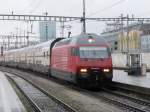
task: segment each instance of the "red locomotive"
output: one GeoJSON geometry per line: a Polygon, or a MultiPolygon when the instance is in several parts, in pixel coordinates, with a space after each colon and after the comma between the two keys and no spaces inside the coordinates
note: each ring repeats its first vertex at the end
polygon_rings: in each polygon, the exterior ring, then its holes
{"type": "Polygon", "coordinates": [[[52,76],[67,80],[72,82],[77,83],[83,86],[87,85],[89,86],[93,86],[98,85],[102,83],[110,82],[111,81],[113,76],[112,73],[112,60],[110,50],[108,45],[106,41],[102,38],[96,35],[92,34],[87,34],[85,35],[83,34],[69,39],[65,39],[60,41],[56,43],[52,50],[51,65],[51,72],[52,76]]]}

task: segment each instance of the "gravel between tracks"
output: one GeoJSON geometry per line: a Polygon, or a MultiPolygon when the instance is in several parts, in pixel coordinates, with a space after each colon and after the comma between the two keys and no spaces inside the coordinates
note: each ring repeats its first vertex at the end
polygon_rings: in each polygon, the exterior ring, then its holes
{"type": "Polygon", "coordinates": [[[53,81],[37,76],[31,75],[30,73],[26,73],[22,71],[9,68],[0,67],[0,70],[4,70],[9,72],[16,73],[19,75],[20,75],[29,80],[40,87],[41,88],[45,90],[49,93],[53,95],[59,99],[60,99],[80,112],[122,112],[121,108],[116,107],[118,106],[109,105],[109,103],[105,103],[105,102],[90,95],[83,91],[78,91],[74,89],[72,89],[64,85],[62,85],[53,81]]]}

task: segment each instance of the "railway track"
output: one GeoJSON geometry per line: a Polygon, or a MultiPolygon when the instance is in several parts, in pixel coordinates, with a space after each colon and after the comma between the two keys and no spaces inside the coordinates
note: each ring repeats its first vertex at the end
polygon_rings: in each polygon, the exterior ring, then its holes
{"type": "Polygon", "coordinates": [[[124,93],[119,91],[118,93],[118,91],[114,91],[104,88],[103,87],[103,91],[105,91],[111,94],[115,95],[119,97],[124,97],[122,98],[128,99],[136,103],[146,106],[148,106],[149,109],[150,107],[150,101],[144,99],[138,98],[132,95],[124,93]]]}
{"type": "Polygon", "coordinates": [[[150,89],[146,88],[139,87],[126,84],[124,84],[113,82],[112,84],[107,86],[107,88],[103,88],[103,92],[104,91],[111,94],[124,99],[128,99],[130,101],[127,101],[127,105],[128,103],[135,107],[144,112],[150,112],[150,92],[149,94],[150,89]],[[114,90],[113,90],[109,88],[114,88],[114,90]]]}
{"type": "Polygon", "coordinates": [[[45,91],[35,85],[31,82],[19,76],[13,74],[7,73],[5,73],[8,78],[11,79],[22,93],[27,98],[29,102],[33,107],[36,112],[76,112],[76,110],[70,106],[64,103],[64,102],[49,94],[45,91]]]}
{"type": "Polygon", "coordinates": [[[98,92],[93,92],[86,90],[82,90],[84,91],[88,91],[86,92],[93,96],[97,98],[101,99],[108,103],[118,106],[118,107],[123,109],[126,112],[150,112],[150,101],[135,97],[132,95],[128,95],[122,92],[120,92],[116,90],[108,89],[104,87],[105,88],[100,88],[102,89],[98,92]]]}
{"type": "Polygon", "coordinates": [[[122,86],[117,85],[113,82],[111,85],[103,86],[105,87],[101,88],[101,91],[97,93],[94,93],[94,95],[103,99],[106,101],[110,102],[115,105],[118,105],[123,108],[129,111],[140,112],[150,112],[150,101],[146,99],[145,100],[146,96],[148,99],[150,96],[150,95],[147,91],[148,91],[150,90],[146,90],[146,93],[144,94],[145,91],[143,92],[142,92],[139,90],[136,91],[134,87],[128,88],[130,87],[126,87],[128,85],[124,84],[120,84],[126,86],[124,87],[120,87],[122,86]],[[143,96],[145,95],[145,97],[144,99],[143,96]]]}
{"type": "MultiPolygon", "coordinates": [[[[101,88],[103,89],[99,92],[93,92],[86,90],[80,89],[76,87],[72,87],[75,88],[77,90],[82,92],[83,91],[90,95],[100,99],[104,100],[104,101],[121,108],[125,111],[140,112],[150,112],[150,102],[147,100],[141,99],[137,97],[134,97],[134,95],[125,94],[124,91],[121,92],[117,90],[117,87],[113,87],[116,89],[114,90],[106,88],[101,88]]],[[[130,91],[131,93],[131,90],[130,91]]]]}
{"type": "Polygon", "coordinates": [[[150,102],[149,102],[145,100],[141,99],[131,96],[127,96],[126,94],[115,91],[110,90],[105,88],[102,88],[102,92],[100,93],[96,93],[96,97],[97,96],[106,100],[109,102],[111,102],[113,104],[118,105],[123,108],[128,110],[128,111],[143,112],[150,112],[150,102]]]}
{"type": "Polygon", "coordinates": [[[150,89],[149,88],[141,87],[133,85],[125,84],[117,82],[112,82],[112,83],[107,85],[107,87],[112,88],[113,88],[123,91],[132,93],[137,94],[144,97],[144,96],[148,96],[149,98],[150,94],[150,89]]]}

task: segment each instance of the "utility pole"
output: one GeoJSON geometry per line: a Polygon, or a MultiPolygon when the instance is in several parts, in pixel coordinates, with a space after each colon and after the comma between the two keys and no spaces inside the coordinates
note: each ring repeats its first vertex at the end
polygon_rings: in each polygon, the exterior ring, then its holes
{"type": "MultiPolygon", "coordinates": [[[[47,42],[48,38],[48,26],[47,19],[45,17],[46,23],[45,29],[46,27],[45,31],[46,35],[45,36],[47,42]]],[[[45,12],[45,16],[47,17],[48,16],[48,12],[45,12]]]]}
{"type": "Polygon", "coordinates": [[[61,37],[64,38],[64,30],[65,26],[63,20],[61,23],[61,31],[62,29],[61,33],[61,37]]]}
{"type": "Polygon", "coordinates": [[[29,46],[29,31],[27,31],[27,37],[26,35],[27,42],[27,46],[29,46]]]}
{"type": "Polygon", "coordinates": [[[5,48],[4,43],[4,37],[2,35],[2,42],[3,50],[5,50],[5,49],[4,46],[5,48]]]}
{"type": "Polygon", "coordinates": [[[14,45],[15,43],[15,48],[17,48],[17,35],[14,35],[15,39],[14,45]]]}
{"type": "Polygon", "coordinates": [[[26,44],[25,39],[26,35],[25,34],[25,29],[24,31],[24,45],[23,45],[25,48],[25,42],[26,44]]]}
{"type": "Polygon", "coordinates": [[[129,43],[129,15],[127,15],[127,66],[130,66],[130,56],[129,43]]]}
{"type": "Polygon", "coordinates": [[[10,40],[11,36],[6,37],[8,38],[8,49],[7,47],[8,51],[10,47],[10,40]]]}
{"type": "Polygon", "coordinates": [[[21,35],[22,31],[21,33],[21,29],[20,27],[19,36],[20,40],[19,44],[19,48],[21,48],[22,39],[21,35]]]}
{"type": "Polygon", "coordinates": [[[15,49],[15,41],[13,41],[14,37],[15,39],[15,34],[13,34],[12,38],[12,43],[14,43],[13,46],[15,49]]]}
{"type": "Polygon", "coordinates": [[[86,11],[85,4],[85,0],[83,0],[83,16],[82,20],[83,24],[83,32],[85,35],[86,31],[86,11]]]}
{"type": "Polygon", "coordinates": [[[16,43],[15,48],[18,48],[18,26],[16,29],[16,43]]]}
{"type": "Polygon", "coordinates": [[[123,52],[123,46],[124,48],[123,43],[124,33],[123,35],[124,31],[124,28],[123,23],[124,25],[123,18],[123,14],[121,14],[121,52],[123,52]]]}
{"type": "Polygon", "coordinates": [[[48,41],[48,25],[46,21],[46,27],[45,25],[46,29],[45,31],[47,32],[45,32],[46,34],[46,41],[48,41]]]}
{"type": "Polygon", "coordinates": [[[3,46],[5,52],[6,50],[6,46],[5,37],[2,37],[3,42],[3,46]]]}

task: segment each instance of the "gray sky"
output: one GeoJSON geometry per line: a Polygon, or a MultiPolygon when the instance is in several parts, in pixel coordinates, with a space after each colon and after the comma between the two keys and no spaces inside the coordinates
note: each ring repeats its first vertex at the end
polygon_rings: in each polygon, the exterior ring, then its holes
{"type": "MultiPolygon", "coordinates": [[[[12,12],[12,11],[17,14],[42,14],[47,11],[48,13],[48,15],[55,16],[61,15],[62,16],[82,16],[82,0],[7,0],[3,1],[1,0],[0,7],[0,12],[1,14],[5,13],[7,14],[12,12]]],[[[87,14],[86,12],[87,17],[118,17],[122,12],[125,16],[127,13],[131,15],[134,14],[136,18],[137,17],[150,17],[150,0],[86,0],[86,4],[87,14]]],[[[0,33],[4,33],[6,34],[9,32],[15,32],[16,29],[14,27],[21,27],[21,28],[25,26],[26,28],[25,24],[21,25],[23,24],[19,22],[12,22],[4,21],[6,22],[0,21],[0,27],[1,31],[0,33]]],[[[87,28],[88,32],[90,32],[99,33],[104,27],[105,26],[100,23],[90,22],[87,23],[87,28]]],[[[75,34],[79,33],[80,31],[80,23],[78,22],[74,22],[73,29],[72,29],[75,34]]],[[[37,28],[36,31],[34,32],[37,32],[37,28]]]]}
{"type": "MultiPolygon", "coordinates": [[[[12,10],[17,13],[25,13],[27,14],[32,12],[33,13],[41,14],[46,11],[50,12],[49,13],[49,15],[56,15],[75,16],[81,16],[82,12],[82,0],[4,0],[6,1],[1,1],[0,8],[0,12],[3,13],[10,13],[12,10]]],[[[103,16],[117,16],[121,13],[133,13],[136,15],[142,14],[143,13],[150,12],[150,6],[149,8],[150,0],[86,0],[87,15],[89,15],[99,10],[103,10],[104,11],[100,12],[92,16],[98,16],[96,17],[103,16]],[[121,1],[120,4],[117,5],[112,8],[107,8],[110,6],[118,2],[121,1]],[[105,12],[104,10],[102,9],[105,9],[106,8],[105,12]]]]}

